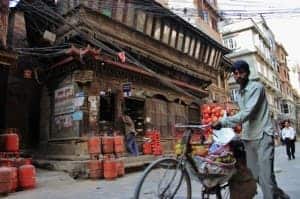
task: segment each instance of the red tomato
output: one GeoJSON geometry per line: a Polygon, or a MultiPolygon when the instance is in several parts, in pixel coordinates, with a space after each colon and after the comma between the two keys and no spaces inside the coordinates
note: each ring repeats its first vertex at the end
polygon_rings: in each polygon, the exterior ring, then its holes
{"type": "Polygon", "coordinates": [[[218,117],[217,116],[213,116],[212,118],[212,122],[217,122],[218,121],[218,117]]]}
{"type": "Polygon", "coordinates": [[[209,119],[208,117],[206,121],[207,123],[205,124],[208,124],[212,122],[212,118],[210,116],[209,119]]]}
{"type": "Polygon", "coordinates": [[[210,117],[211,116],[207,113],[204,113],[203,115],[203,119],[206,119],[210,117]]]}
{"type": "Polygon", "coordinates": [[[211,110],[210,106],[206,104],[204,104],[203,106],[202,104],[201,110],[203,114],[208,113],[206,114],[210,114],[211,110]]]}
{"type": "Polygon", "coordinates": [[[220,112],[220,116],[223,117],[225,113],[225,110],[223,108],[220,112]]]}

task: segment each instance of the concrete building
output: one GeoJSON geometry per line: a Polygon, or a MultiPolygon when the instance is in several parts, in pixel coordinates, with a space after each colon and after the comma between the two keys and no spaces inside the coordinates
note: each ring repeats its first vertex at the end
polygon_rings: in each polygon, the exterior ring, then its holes
{"type": "Polygon", "coordinates": [[[293,123],[296,123],[296,108],[295,95],[294,90],[291,84],[292,80],[290,77],[290,70],[288,66],[287,58],[288,54],[282,44],[276,43],[276,49],[277,63],[279,68],[280,86],[280,90],[282,94],[282,97],[280,101],[281,111],[279,119],[282,120],[286,119],[290,119],[293,123]]]}
{"type": "MultiPolygon", "coordinates": [[[[233,51],[226,56],[232,60],[243,59],[249,63],[251,74],[249,79],[257,80],[261,82],[265,85],[267,97],[270,105],[271,112],[277,120],[280,113],[280,101],[282,97],[280,89],[279,68],[277,68],[275,39],[274,35],[263,18],[261,20],[257,21],[250,19],[232,23],[227,21],[220,23],[220,27],[223,38],[224,45],[233,51]]],[[[231,92],[231,96],[232,100],[236,100],[236,95],[238,91],[238,85],[234,81],[232,77],[229,81],[229,85],[231,92]]]]}
{"type": "Polygon", "coordinates": [[[296,115],[296,119],[295,126],[297,126],[298,131],[297,131],[299,134],[300,130],[300,66],[298,62],[290,60],[288,60],[288,64],[290,81],[292,88],[292,93],[294,101],[293,106],[294,104],[296,115]]]}
{"type": "MultiPolygon", "coordinates": [[[[222,38],[217,25],[220,19],[218,12],[218,7],[217,0],[184,0],[180,1],[174,0],[156,0],[159,2],[165,7],[169,9],[176,14],[192,25],[206,34],[217,42],[222,43],[222,38]]],[[[226,72],[224,73],[222,72],[218,74],[216,79],[212,79],[212,84],[208,87],[209,96],[207,99],[208,101],[227,102],[229,98],[228,99],[229,94],[229,90],[227,86],[228,73],[226,72]]],[[[227,62],[227,64],[231,65],[231,62],[225,58],[223,61],[227,62]]],[[[213,51],[210,53],[215,54],[215,52],[213,51]]]]}

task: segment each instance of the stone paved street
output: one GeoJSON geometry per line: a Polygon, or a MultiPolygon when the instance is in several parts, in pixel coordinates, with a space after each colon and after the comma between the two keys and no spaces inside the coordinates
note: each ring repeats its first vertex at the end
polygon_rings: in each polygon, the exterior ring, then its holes
{"type": "MultiPolygon", "coordinates": [[[[19,192],[11,194],[5,198],[12,199],[82,199],[94,199],[98,198],[123,199],[131,199],[137,181],[141,174],[141,172],[127,174],[126,176],[114,181],[107,181],[103,180],[99,181],[83,180],[74,180],[64,173],[44,171],[39,170],[38,175],[38,184],[37,188],[32,190],[19,192]]],[[[296,159],[294,160],[288,161],[285,154],[285,149],[283,145],[276,148],[276,154],[275,169],[279,186],[280,186],[290,195],[292,199],[296,199],[300,198],[299,180],[300,176],[300,143],[297,143],[296,148],[296,159]]],[[[193,183],[193,199],[200,199],[199,183],[193,183]]],[[[255,199],[262,199],[260,191],[259,192],[255,199]]]]}

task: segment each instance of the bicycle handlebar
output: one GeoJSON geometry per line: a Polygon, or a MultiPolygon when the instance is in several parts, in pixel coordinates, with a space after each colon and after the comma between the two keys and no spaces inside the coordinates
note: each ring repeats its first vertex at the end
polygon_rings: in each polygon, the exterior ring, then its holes
{"type": "Polygon", "coordinates": [[[193,125],[179,124],[175,124],[175,128],[195,128],[204,129],[211,126],[211,124],[199,125],[193,125]]]}

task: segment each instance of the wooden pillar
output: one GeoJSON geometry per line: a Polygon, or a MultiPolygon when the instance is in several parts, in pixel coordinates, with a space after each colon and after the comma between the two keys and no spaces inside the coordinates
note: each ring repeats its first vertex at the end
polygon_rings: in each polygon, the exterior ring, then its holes
{"type": "Polygon", "coordinates": [[[8,25],[7,40],[7,47],[10,49],[14,48],[13,47],[13,42],[14,38],[13,37],[14,33],[15,19],[15,11],[13,8],[9,14],[8,21],[8,25]]]}
{"type": "Polygon", "coordinates": [[[1,46],[5,48],[7,47],[7,42],[6,44],[7,39],[8,21],[8,13],[9,0],[0,0],[0,48],[1,46]]]}

